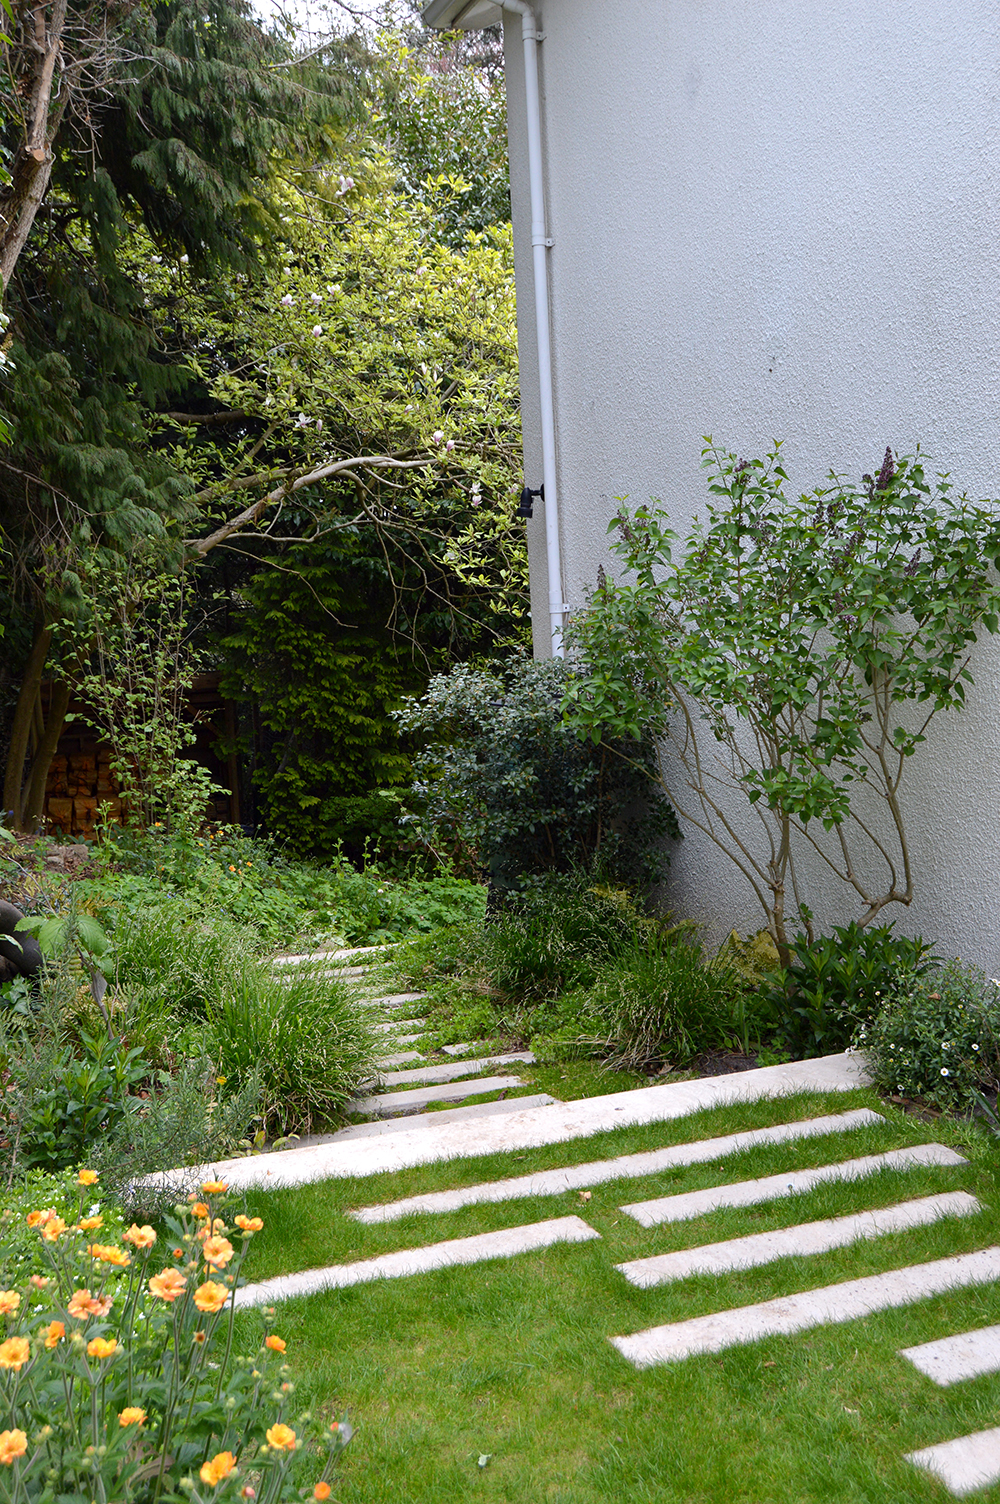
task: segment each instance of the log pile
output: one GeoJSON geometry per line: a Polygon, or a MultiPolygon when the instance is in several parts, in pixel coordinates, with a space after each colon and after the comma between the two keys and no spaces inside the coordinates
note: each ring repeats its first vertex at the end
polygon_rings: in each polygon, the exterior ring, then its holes
{"type": "Polygon", "coordinates": [[[111,749],[93,742],[80,741],[77,750],[62,750],[53,758],[46,786],[45,813],[48,830],[87,839],[94,839],[99,818],[122,824],[122,807],[117,779],[111,769],[111,749]]]}

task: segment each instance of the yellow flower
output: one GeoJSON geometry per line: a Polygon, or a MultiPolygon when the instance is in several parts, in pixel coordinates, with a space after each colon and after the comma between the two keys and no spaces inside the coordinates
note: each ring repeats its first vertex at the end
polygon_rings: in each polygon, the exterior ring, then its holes
{"type": "Polygon", "coordinates": [[[121,1427],[127,1427],[134,1424],[141,1425],[147,1420],[147,1414],[145,1410],[139,1407],[130,1406],[125,1408],[119,1415],[119,1423],[121,1427]]]}
{"type": "Polygon", "coordinates": [[[27,1448],[27,1438],[25,1432],[19,1429],[0,1431],[0,1463],[9,1466],[19,1457],[25,1455],[27,1448]]]}
{"type": "Polygon", "coordinates": [[[140,1227],[133,1223],[131,1227],[123,1235],[123,1240],[132,1243],[137,1249],[146,1249],[152,1247],[156,1240],[158,1234],[147,1224],[140,1227]]]}
{"type": "Polygon", "coordinates": [[[87,1169],[81,1169],[77,1177],[78,1183],[82,1186],[91,1186],[95,1184],[99,1177],[97,1172],[87,1169]]]}
{"type": "Polygon", "coordinates": [[[46,1220],[42,1231],[42,1236],[44,1240],[51,1242],[57,1241],[60,1235],[66,1228],[66,1222],[60,1217],[53,1215],[46,1220]]]}
{"type": "Polygon", "coordinates": [[[55,1320],[53,1320],[45,1330],[45,1347],[50,1350],[55,1348],[65,1335],[65,1327],[63,1323],[55,1320]]]}
{"type": "Polygon", "coordinates": [[[103,1359],[111,1357],[118,1349],[117,1338],[106,1339],[98,1337],[91,1340],[87,1345],[88,1356],[103,1359]]]}
{"type": "Polygon", "coordinates": [[[203,1482],[212,1486],[216,1486],[233,1471],[236,1463],[234,1455],[228,1451],[220,1453],[202,1465],[199,1471],[199,1476],[203,1482]]]}
{"type": "Polygon", "coordinates": [[[7,1291],[0,1290],[0,1315],[11,1315],[16,1314],[21,1302],[21,1297],[19,1293],[13,1290],[7,1291]]]}
{"type": "Polygon", "coordinates": [[[158,1275],[151,1278],[148,1283],[148,1288],[152,1294],[168,1302],[174,1301],[182,1292],[186,1285],[186,1280],[176,1268],[168,1268],[158,1275]]]}
{"type": "Polygon", "coordinates": [[[228,1189],[228,1184],[220,1181],[207,1181],[202,1184],[201,1189],[203,1193],[207,1195],[216,1194],[224,1194],[228,1189]]]}
{"type": "Polygon", "coordinates": [[[279,1353],[284,1353],[286,1349],[286,1344],[284,1340],[278,1336],[271,1334],[265,1338],[265,1347],[279,1353]]]}
{"type": "Polygon", "coordinates": [[[233,1257],[234,1251],[232,1244],[226,1239],[220,1236],[212,1236],[205,1241],[202,1252],[206,1263],[215,1267],[223,1267],[233,1257]]]}
{"type": "Polygon", "coordinates": [[[88,1246],[87,1251],[90,1256],[98,1260],[120,1267],[128,1267],[131,1261],[129,1255],[122,1249],[114,1245],[102,1245],[97,1243],[88,1246]]]}
{"type": "Polygon", "coordinates": [[[277,1450],[295,1451],[297,1445],[296,1432],[283,1423],[278,1423],[267,1430],[266,1435],[267,1442],[277,1450]]]}
{"type": "Polygon", "coordinates": [[[246,1233],[252,1233],[262,1229],[263,1225],[262,1219],[258,1217],[249,1218],[244,1214],[238,1214],[234,1219],[236,1226],[246,1233]]]}
{"type": "Polygon", "coordinates": [[[0,1344],[0,1368],[18,1370],[28,1361],[30,1354],[30,1344],[27,1337],[12,1337],[0,1344]]]}
{"type": "Polygon", "coordinates": [[[331,1491],[330,1485],[325,1481],[320,1481],[315,1486],[313,1490],[313,1498],[321,1503],[330,1497],[331,1491]]]}
{"type": "Polygon", "coordinates": [[[228,1291],[225,1286],[208,1280],[197,1288],[194,1295],[194,1303],[198,1310],[207,1313],[213,1313],[222,1309],[228,1298],[228,1291]]]}
{"type": "Polygon", "coordinates": [[[99,1229],[103,1224],[103,1215],[95,1215],[95,1216],[82,1219],[78,1225],[79,1231],[89,1231],[99,1229]]]}

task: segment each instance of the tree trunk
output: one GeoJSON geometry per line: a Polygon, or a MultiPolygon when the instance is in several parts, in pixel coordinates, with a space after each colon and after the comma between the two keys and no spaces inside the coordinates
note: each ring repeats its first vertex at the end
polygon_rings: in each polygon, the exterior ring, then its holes
{"type": "Polygon", "coordinates": [[[28,66],[15,82],[25,106],[25,136],[14,157],[9,184],[0,201],[0,279],[6,289],[49,185],[54,159],[52,145],[74,86],[70,74],[64,65],[59,87],[54,96],[55,73],[61,57],[69,0],[53,0],[50,15],[44,3],[25,11],[21,19],[26,32],[30,24],[32,36],[19,51],[22,58],[31,58],[28,66]]]}
{"type": "Polygon", "coordinates": [[[25,791],[24,782],[25,764],[36,702],[44,668],[52,638],[52,629],[41,616],[37,622],[34,642],[26,665],[14,714],[4,780],[3,809],[11,815],[13,825],[16,830],[23,830],[25,791]]]}
{"type": "Polygon", "coordinates": [[[31,765],[23,807],[23,822],[26,828],[36,830],[40,828],[49,769],[64,727],[70,699],[70,687],[66,681],[61,681],[52,687],[48,717],[31,765]]]}

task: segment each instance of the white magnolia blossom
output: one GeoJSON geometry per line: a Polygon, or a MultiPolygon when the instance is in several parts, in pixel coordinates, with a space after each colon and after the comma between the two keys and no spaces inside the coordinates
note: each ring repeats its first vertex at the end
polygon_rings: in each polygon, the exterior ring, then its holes
{"type": "Polygon", "coordinates": [[[310,296],[313,303],[317,305],[323,302],[323,295],[314,291],[310,296]]]}
{"type": "Polygon", "coordinates": [[[291,293],[287,293],[281,298],[280,302],[281,306],[290,307],[294,305],[294,299],[291,293]]]}
{"type": "Polygon", "coordinates": [[[313,326],[312,333],[313,337],[318,337],[322,335],[323,331],[322,325],[318,325],[313,326]]]}
{"type": "Polygon", "coordinates": [[[443,431],[438,430],[433,433],[432,437],[434,444],[440,444],[444,437],[443,431]]]}

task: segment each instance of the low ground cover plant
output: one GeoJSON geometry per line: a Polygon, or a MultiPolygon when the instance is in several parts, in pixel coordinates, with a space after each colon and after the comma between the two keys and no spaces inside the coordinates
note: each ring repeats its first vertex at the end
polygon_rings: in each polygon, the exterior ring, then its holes
{"type": "Polygon", "coordinates": [[[251,1352],[240,1352],[235,1337],[235,1293],[253,1235],[264,1223],[241,1213],[224,1221],[226,1185],[210,1181],[174,1210],[159,1233],[150,1224],[120,1229],[94,1201],[97,1173],[84,1168],[77,1176],[77,1205],[70,1217],[40,1203],[24,1219],[46,1271],[25,1275],[23,1260],[9,1258],[12,1246],[5,1239],[0,1258],[0,1491],[10,1504],[43,1498],[143,1501],[246,1498],[269,1504],[311,1492],[318,1502],[329,1496],[329,1470],[351,1433],[346,1421],[325,1425],[306,1410],[297,1414],[283,1338],[265,1325],[251,1352]]]}

